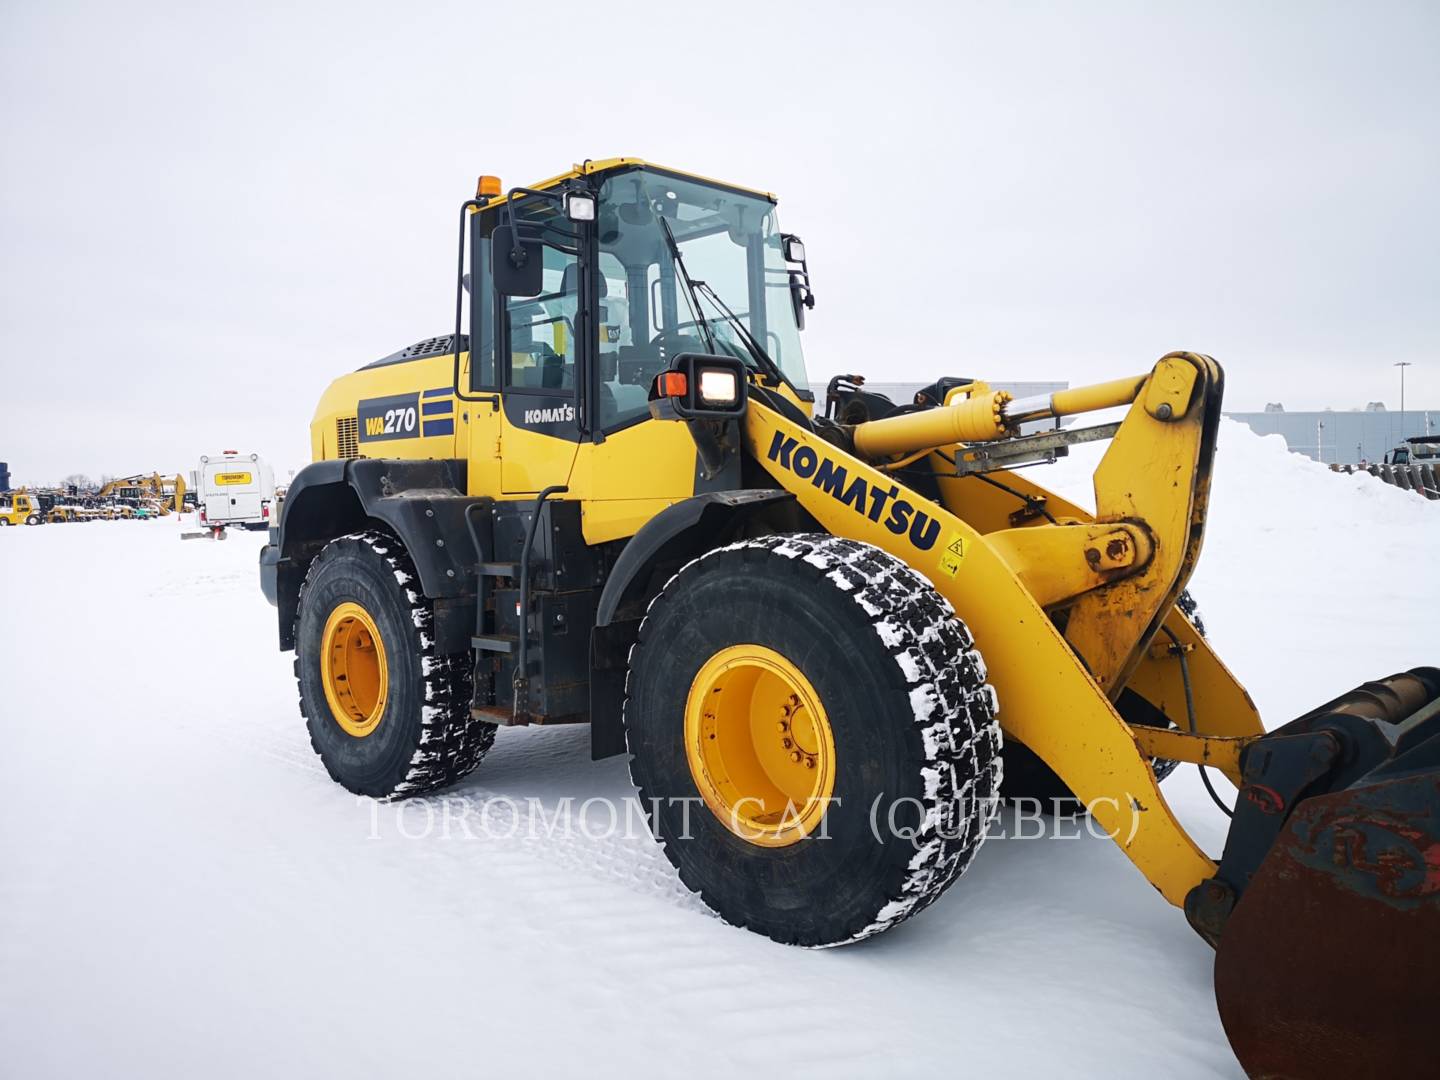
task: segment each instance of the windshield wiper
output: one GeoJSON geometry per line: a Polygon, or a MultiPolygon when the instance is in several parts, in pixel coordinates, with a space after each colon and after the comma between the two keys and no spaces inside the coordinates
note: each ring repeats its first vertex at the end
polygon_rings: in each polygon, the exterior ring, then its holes
{"type": "Polygon", "coordinates": [[[769,379],[773,380],[773,385],[779,385],[784,379],[779,367],[758,342],[743,321],[719,296],[717,292],[704,281],[695,281],[692,286],[713,302],[737,331],[751,356],[769,379]]]}
{"type": "Polygon", "coordinates": [[[659,220],[665,234],[672,257],[686,286],[687,304],[696,322],[704,331],[712,353],[717,349],[715,335],[703,312],[700,296],[707,296],[730,323],[734,326],[751,357],[774,386],[786,381],[779,367],[754,337],[746,325],[706,282],[693,279],[689,273],[668,221],[662,215],[659,220]]]}
{"type": "Polygon", "coordinates": [[[696,290],[696,285],[690,276],[668,221],[663,216],[659,216],[659,221],[664,231],[672,258],[686,287],[686,301],[696,324],[704,331],[708,345],[713,354],[716,350],[714,334],[703,314],[696,290]]]}

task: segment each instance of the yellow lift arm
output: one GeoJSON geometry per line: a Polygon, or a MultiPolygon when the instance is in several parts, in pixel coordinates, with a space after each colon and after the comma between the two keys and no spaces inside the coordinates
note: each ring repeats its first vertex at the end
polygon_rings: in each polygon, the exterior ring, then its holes
{"type": "Polygon", "coordinates": [[[1210,358],[1182,352],[1164,357],[1149,374],[1057,394],[1044,402],[1018,402],[979,383],[950,393],[947,406],[855,426],[854,455],[753,399],[744,427],[751,454],[829,531],[888,550],[924,574],[953,605],[976,638],[1000,701],[999,718],[1004,732],[1029,747],[1064,780],[1152,884],[1176,907],[1193,887],[1215,874],[1215,864],[1189,837],[1162,796],[1148,759],[1151,754],[1214,765],[1239,782],[1239,747],[1265,731],[1249,697],[1173,606],[1195,563],[1203,534],[1222,375],[1210,358]],[[1072,414],[1129,404],[1095,476],[1096,515],[1054,499],[1063,516],[981,531],[987,518],[966,503],[982,484],[964,470],[967,456],[988,441],[1012,438],[1021,421],[1072,414]],[[1196,733],[1130,727],[1112,704],[1129,681],[1167,688],[1175,705],[1172,649],[1185,649],[1197,700],[1208,704],[1195,718],[1196,733]],[[887,467],[924,460],[940,487],[939,503],[918,493],[887,467]],[[1176,636],[1155,645],[1162,626],[1176,636]]]}

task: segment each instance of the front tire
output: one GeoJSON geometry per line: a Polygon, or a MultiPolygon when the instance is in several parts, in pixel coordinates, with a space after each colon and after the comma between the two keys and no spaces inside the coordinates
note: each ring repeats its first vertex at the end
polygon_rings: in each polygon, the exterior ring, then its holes
{"type": "Polygon", "coordinates": [[[422,794],[448,786],[472,772],[495,741],[496,726],[470,717],[471,667],[469,654],[439,655],[434,649],[432,604],[418,591],[418,574],[399,540],[383,532],[368,530],[331,541],[311,563],[300,593],[296,622],[296,671],[301,704],[313,746],[332,778],[354,793],[380,798],[422,794]]]}
{"type": "Polygon", "coordinates": [[[878,548],[823,533],[750,539],[709,553],[681,570],[650,605],[631,654],[625,716],[632,775],[654,834],[683,881],[726,921],[785,943],[816,947],[853,942],[890,928],[932,903],[969,865],[998,807],[1001,739],[994,695],[972,638],[951,607],[920,574],[878,548]],[[782,806],[806,794],[829,796],[820,815],[807,815],[807,805],[782,806]]]}

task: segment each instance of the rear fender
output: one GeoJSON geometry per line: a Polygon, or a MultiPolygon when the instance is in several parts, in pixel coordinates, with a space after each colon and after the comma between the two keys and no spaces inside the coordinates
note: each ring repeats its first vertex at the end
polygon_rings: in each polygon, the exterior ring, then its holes
{"type": "Polygon", "coordinates": [[[467,650],[473,625],[477,565],[481,559],[466,522],[466,508],[489,500],[466,495],[466,463],[462,460],[418,460],[356,459],[313,463],[298,473],[284,502],[281,518],[261,556],[262,588],[277,606],[281,649],[294,649],[293,627],[302,582],[312,559],[332,540],[378,521],[400,538],[418,571],[420,592],[436,603],[438,649],[447,653],[467,650]]]}

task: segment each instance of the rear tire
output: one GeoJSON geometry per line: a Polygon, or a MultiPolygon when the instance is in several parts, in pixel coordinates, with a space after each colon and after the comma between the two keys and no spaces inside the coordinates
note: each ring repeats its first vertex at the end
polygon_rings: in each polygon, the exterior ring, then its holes
{"type": "MultiPolygon", "coordinates": [[[[974,641],[949,605],[920,574],[878,548],[823,533],[750,539],[706,554],[683,568],[650,604],[631,655],[624,717],[633,777],[653,833],[685,883],[726,921],[788,944],[818,947],[855,942],[894,926],[932,903],[970,864],[998,807],[1001,738],[995,699],[974,641]],[[705,799],[687,743],[704,738],[687,732],[697,686],[707,702],[706,670],[738,647],[784,658],[813,692],[833,736],[832,799],[814,831],[778,846],[763,846],[736,833],[705,799]]],[[[751,718],[757,746],[773,725],[751,718]]],[[[722,705],[720,724],[738,722],[722,705]]]]}
{"type": "Polygon", "coordinates": [[[496,725],[471,718],[471,660],[469,654],[439,655],[434,650],[432,605],[418,590],[418,574],[398,538],[369,529],[331,541],[311,563],[300,593],[295,632],[297,651],[295,669],[302,707],[313,747],[333,779],[352,792],[382,799],[427,793],[452,784],[472,772],[495,741],[496,725]],[[344,713],[331,699],[338,684],[332,675],[328,697],[323,656],[332,621],[341,610],[355,611],[378,640],[381,662],[378,693],[369,694],[376,714],[369,727],[344,713]]]}

